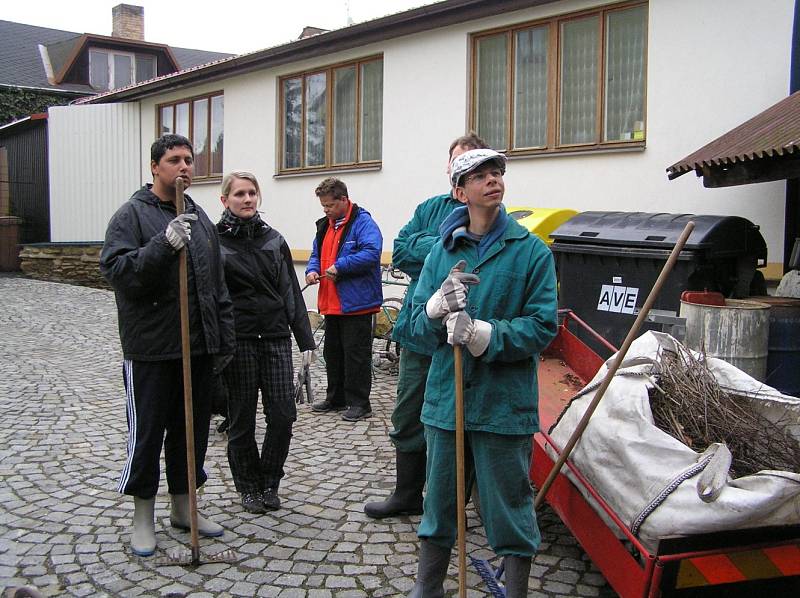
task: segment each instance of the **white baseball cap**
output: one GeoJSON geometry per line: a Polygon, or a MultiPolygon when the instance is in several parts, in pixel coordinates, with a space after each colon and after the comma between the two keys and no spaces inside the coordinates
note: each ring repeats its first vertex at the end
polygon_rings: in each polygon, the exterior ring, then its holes
{"type": "Polygon", "coordinates": [[[474,149],[463,153],[455,158],[451,164],[451,185],[454,187],[458,185],[462,177],[486,162],[493,160],[497,162],[504,175],[506,168],[506,156],[492,149],[474,149]]]}

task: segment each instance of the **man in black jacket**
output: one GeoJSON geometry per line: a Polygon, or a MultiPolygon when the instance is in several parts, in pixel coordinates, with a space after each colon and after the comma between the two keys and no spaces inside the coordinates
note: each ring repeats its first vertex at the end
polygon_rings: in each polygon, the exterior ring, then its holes
{"type": "MultiPolygon", "coordinates": [[[[185,247],[188,253],[189,309],[194,421],[194,437],[197,487],[204,485],[207,477],[203,467],[207,447],[211,410],[211,371],[229,359],[235,349],[232,306],[222,271],[219,244],[215,228],[201,208],[186,195],[186,213],[177,216],[175,204],[177,178],[183,179],[185,188],[191,184],[194,165],[193,149],[188,139],[178,135],[163,135],[151,146],[151,170],[154,181],[137,191],[110,219],[100,260],[101,272],[115,290],[120,337],[124,358],[123,371],[127,402],[128,439],[126,460],[118,487],[119,492],[134,497],[134,524],[130,544],[135,555],[148,556],[155,552],[154,506],[159,484],[159,461],[163,442],[168,488],[171,498],[171,526],[181,529],[189,529],[189,505],[183,401],[178,274],[178,252],[185,247]]],[[[203,536],[220,536],[224,528],[204,517],[198,515],[198,530],[203,536]]]]}

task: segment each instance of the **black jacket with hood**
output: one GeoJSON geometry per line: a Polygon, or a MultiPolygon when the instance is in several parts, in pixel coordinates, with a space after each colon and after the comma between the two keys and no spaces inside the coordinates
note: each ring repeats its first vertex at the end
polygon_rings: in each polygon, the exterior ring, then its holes
{"type": "MultiPolygon", "coordinates": [[[[115,291],[120,338],[125,359],[149,361],[181,358],[180,318],[178,272],[178,254],[166,239],[165,228],[176,215],[174,204],[160,201],[148,184],[136,192],[111,218],[100,257],[100,270],[115,291]]],[[[196,213],[199,220],[192,222],[191,238],[188,245],[189,297],[191,353],[195,355],[233,354],[235,347],[232,306],[222,270],[219,242],[215,228],[203,210],[186,195],[186,213],[196,213]]]]}
{"type": "Polygon", "coordinates": [[[305,304],[295,272],[289,248],[281,234],[257,217],[245,222],[234,217],[228,217],[221,220],[216,226],[220,237],[226,282],[233,301],[236,338],[287,338],[292,331],[300,351],[313,350],[315,346],[305,304]]]}

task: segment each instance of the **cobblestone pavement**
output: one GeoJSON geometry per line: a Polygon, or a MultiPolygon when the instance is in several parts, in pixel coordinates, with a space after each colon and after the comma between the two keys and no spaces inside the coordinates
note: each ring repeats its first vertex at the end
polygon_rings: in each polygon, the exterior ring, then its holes
{"type": "MultiPolygon", "coordinates": [[[[363,514],[363,503],[371,497],[388,495],[393,487],[393,450],[388,439],[397,372],[379,366],[373,389],[373,418],[349,424],[330,414],[314,415],[306,404],[300,406],[286,476],[281,488],[282,509],[264,516],[245,513],[238,501],[225,456],[225,439],[213,426],[206,466],[210,478],[199,496],[200,509],[220,522],[227,530],[221,539],[201,539],[202,555],[233,547],[238,558],[234,565],[214,564],[193,568],[159,565],[157,557],[173,546],[189,544],[188,534],[169,527],[167,495],[163,482],[156,508],[158,549],[155,558],[135,558],[128,547],[133,501],[114,490],[125,455],[126,423],[114,297],[106,291],[5,276],[0,278],[0,588],[32,584],[46,596],[261,596],[331,598],[403,596],[410,590],[415,577],[418,517],[372,521],[363,514]]],[[[544,542],[532,568],[530,596],[614,596],[601,577],[551,510],[540,513],[544,542]]],[[[467,554],[497,562],[489,548],[477,513],[468,509],[467,554]]],[[[470,598],[491,595],[472,567],[467,577],[470,598]]],[[[318,362],[311,371],[317,396],[323,392],[324,370],[318,362]]],[[[456,594],[457,564],[454,552],[446,586],[450,595],[456,594]]]]}

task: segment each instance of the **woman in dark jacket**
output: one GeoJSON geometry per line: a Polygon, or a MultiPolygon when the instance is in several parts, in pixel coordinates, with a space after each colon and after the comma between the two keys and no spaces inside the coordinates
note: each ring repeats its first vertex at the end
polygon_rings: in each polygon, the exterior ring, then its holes
{"type": "Polygon", "coordinates": [[[282,236],[262,220],[257,210],[261,199],[259,186],[254,174],[234,170],[223,179],[221,200],[226,209],[217,225],[226,281],[233,302],[236,343],[235,357],[224,373],[228,391],[228,457],[234,481],[245,509],[253,514],[279,509],[278,486],[283,475],[296,413],[294,398],[291,336],[292,332],[303,356],[304,365],[313,361],[315,345],[304,300],[295,274],[290,251],[282,236]],[[255,439],[259,389],[267,428],[260,454],[255,439]]]}

